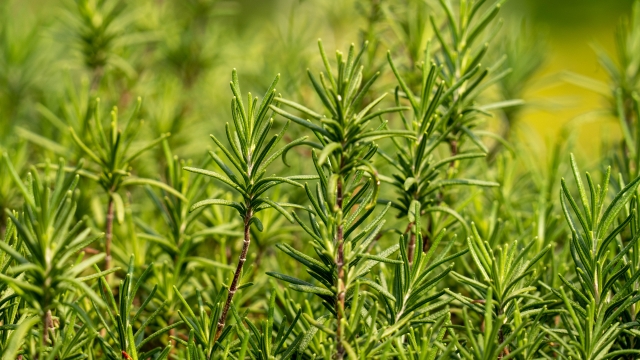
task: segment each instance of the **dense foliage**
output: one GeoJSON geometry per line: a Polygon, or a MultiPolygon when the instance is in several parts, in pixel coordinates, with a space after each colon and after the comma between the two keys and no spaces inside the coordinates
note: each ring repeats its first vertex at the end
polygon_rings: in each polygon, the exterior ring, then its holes
{"type": "Polygon", "coordinates": [[[599,92],[604,98],[603,111],[616,118],[621,138],[603,142],[598,157],[575,152],[569,126],[546,152],[521,131],[521,116],[532,104],[522,97],[545,62],[544,37],[524,21],[501,22],[501,3],[482,0],[301,2],[272,21],[283,24],[278,33],[242,22],[243,8],[232,2],[197,0],[168,1],[77,0],[55,3],[56,17],[42,11],[36,19],[20,18],[18,1],[0,3],[0,331],[1,359],[426,359],[631,359],[640,358],[640,199],[640,1],[618,29],[615,56],[597,50],[610,81],[606,84],[567,72],[565,80],[599,92]],[[327,37],[311,52],[308,27],[316,27],[327,37]],[[341,31],[354,34],[345,52],[332,50],[344,45],[330,38],[341,31]],[[230,91],[222,88],[230,73],[230,91]]]}

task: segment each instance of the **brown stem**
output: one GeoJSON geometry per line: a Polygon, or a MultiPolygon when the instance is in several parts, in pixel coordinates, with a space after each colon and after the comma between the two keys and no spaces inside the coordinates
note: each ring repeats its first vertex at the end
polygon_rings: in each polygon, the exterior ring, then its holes
{"type": "Polygon", "coordinates": [[[4,238],[6,231],[7,219],[5,216],[4,208],[3,207],[0,211],[2,211],[0,214],[0,237],[3,238],[4,238]]]}
{"type": "Polygon", "coordinates": [[[227,314],[231,304],[233,297],[237,290],[238,283],[246,257],[250,243],[250,222],[253,215],[253,210],[249,207],[244,219],[244,240],[242,249],[232,282],[229,288],[228,295],[222,312],[218,321],[215,338],[216,342],[220,336],[225,325],[227,314]]]}
{"type": "Polygon", "coordinates": [[[53,328],[53,323],[51,310],[47,310],[43,315],[43,325],[42,342],[43,346],[48,346],[49,340],[49,329],[53,328]]]}
{"type": "MultiPolygon", "coordinates": [[[[336,340],[336,354],[335,358],[339,360],[343,359],[345,350],[342,341],[341,322],[345,307],[345,301],[344,256],[344,239],[342,219],[340,217],[337,229],[336,242],[338,247],[337,250],[336,262],[338,277],[338,290],[336,302],[336,315],[337,319],[336,340]]],[[[342,178],[339,178],[337,183],[336,202],[338,209],[342,210],[343,202],[342,178]]]]}
{"type": "Polygon", "coordinates": [[[113,231],[114,209],[114,203],[111,194],[109,194],[109,198],[106,217],[105,236],[105,270],[109,270],[111,267],[111,250],[113,231]]]}
{"type": "Polygon", "coordinates": [[[428,217],[426,220],[427,228],[425,234],[424,232],[423,241],[423,247],[422,251],[425,253],[429,252],[430,244],[430,238],[429,238],[432,231],[432,224],[428,217]]]}
{"type": "MultiPolygon", "coordinates": [[[[458,141],[455,139],[451,140],[450,141],[450,148],[451,156],[454,156],[458,154],[458,141]]],[[[456,161],[452,161],[451,163],[450,161],[450,168],[454,168],[455,166],[456,161]]]]}

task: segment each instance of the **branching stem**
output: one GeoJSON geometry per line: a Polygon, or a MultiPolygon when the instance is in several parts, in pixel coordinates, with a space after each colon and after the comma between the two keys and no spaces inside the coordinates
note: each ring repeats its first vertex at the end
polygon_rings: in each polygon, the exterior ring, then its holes
{"type": "Polygon", "coordinates": [[[48,346],[49,340],[49,329],[53,328],[53,323],[51,310],[46,310],[42,316],[43,318],[42,346],[44,348],[48,346]]]}
{"type": "Polygon", "coordinates": [[[238,283],[241,275],[244,263],[245,263],[250,243],[250,226],[253,215],[253,210],[249,207],[244,218],[244,238],[243,245],[236,269],[234,275],[232,282],[229,288],[228,295],[224,306],[217,324],[215,339],[217,341],[220,336],[225,325],[227,314],[234,296],[237,290],[238,283]]]}

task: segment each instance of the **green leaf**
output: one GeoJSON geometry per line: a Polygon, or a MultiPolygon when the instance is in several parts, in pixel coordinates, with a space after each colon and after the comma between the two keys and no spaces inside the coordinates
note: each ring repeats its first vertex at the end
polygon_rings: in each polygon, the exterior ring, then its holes
{"type": "Polygon", "coordinates": [[[409,206],[408,218],[411,223],[415,223],[417,219],[421,216],[420,213],[420,205],[419,201],[415,200],[412,200],[409,206]]]}
{"type": "Polygon", "coordinates": [[[360,283],[364,285],[367,285],[371,287],[384,296],[390,300],[395,302],[396,301],[395,297],[379,284],[376,283],[368,279],[359,279],[360,283]]]}
{"type": "Polygon", "coordinates": [[[18,354],[27,335],[34,326],[41,320],[37,317],[31,317],[19,323],[17,328],[13,331],[8,339],[7,345],[3,352],[2,360],[14,360],[18,358],[18,354]]]}
{"type": "Polygon", "coordinates": [[[433,187],[459,186],[470,186],[491,187],[499,187],[500,184],[496,182],[487,181],[472,179],[445,179],[441,180],[433,181],[433,187]]]}
{"type": "Polygon", "coordinates": [[[144,178],[129,177],[122,181],[122,186],[147,185],[159,188],[168,192],[182,200],[188,203],[188,199],[178,191],[170,186],[162,182],[155,180],[144,178]]]}
{"type": "Polygon", "coordinates": [[[318,163],[319,165],[323,165],[326,161],[329,156],[334,152],[342,149],[342,145],[340,143],[332,142],[327,144],[326,144],[321,152],[318,157],[318,163]]]}
{"type": "Polygon", "coordinates": [[[508,100],[491,103],[486,105],[480,106],[480,109],[484,111],[488,111],[502,109],[510,107],[522,106],[526,102],[520,99],[510,99],[512,100],[508,100]]]}
{"type": "Polygon", "coordinates": [[[390,259],[388,257],[384,257],[370,254],[357,254],[356,257],[368,260],[374,260],[380,262],[392,264],[403,264],[403,261],[390,259]]]}
{"type": "Polygon", "coordinates": [[[291,214],[286,211],[281,205],[276,202],[272,201],[267,198],[262,200],[273,208],[275,209],[285,217],[289,222],[293,223],[294,219],[291,214]]]}
{"type": "Polygon", "coordinates": [[[264,227],[262,223],[257,217],[253,217],[252,219],[251,217],[251,222],[255,225],[258,231],[261,232],[264,230],[264,227]]]}
{"type": "Polygon", "coordinates": [[[189,262],[193,262],[205,267],[213,269],[221,269],[230,271],[234,271],[236,269],[232,266],[228,265],[206,258],[197,256],[188,256],[184,260],[189,262]]]}
{"type": "Polygon", "coordinates": [[[72,136],[72,138],[81,149],[95,162],[103,166],[107,166],[107,164],[90,149],[77,135],[72,127],[69,127],[69,130],[72,136]]]}
{"type": "Polygon", "coordinates": [[[124,221],[125,214],[124,203],[122,199],[118,193],[113,192],[109,194],[110,196],[113,200],[115,207],[115,211],[116,217],[118,224],[122,224],[124,221]]]}
{"type": "Polygon", "coordinates": [[[245,210],[246,210],[244,206],[240,203],[222,199],[207,199],[198,202],[191,206],[189,211],[191,212],[199,208],[204,206],[215,205],[220,205],[232,207],[236,209],[239,213],[244,214],[245,210]]]}
{"type": "Polygon", "coordinates": [[[15,130],[18,135],[23,138],[41,147],[52,151],[56,153],[66,157],[71,155],[71,151],[67,148],[59,144],[58,143],[38,134],[30,131],[21,127],[16,127],[15,130]]]}
{"type": "MultiPolygon", "coordinates": [[[[412,186],[417,184],[416,179],[413,177],[408,177],[403,184],[404,190],[408,192],[412,186]]],[[[409,220],[412,221],[414,220],[409,220]]]]}
{"type": "Polygon", "coordinates": [[[284,274],[273,272],[266,272],[267,275],[286,282],[294,284],[309,286],[313,286],[313,284],[298,279],[284,274]]]}
{"type": "Polygon", "coordinates": [[[270,108],[276,113],[298,124],[308,128],[313,131],[321,134],[328,137],[331,135],[325,129],[311,122],[311,121],[300,118],[289,113],[270,104],[270,108]]]}
{"type": "Polygon", "coordinates": [[[216,179],[221,181],[234,189],[244,196],[247,195],[246,191],[241,186],[241,184],[237,183],[230,179],[222,175],[212,171],[208,170],[191,167],[184,167],[183,169],[187,171],[208,176],[216,179]]]}
{"type": "Polygon", "coordinates": [[[25,185],[20,178],[12,164],[7,153],[3,153],[3,158],[8,170],[10,175],[14,182],[18,187],[24,198],[28,202],[31,207],[35,206],[35,202],[33,196],[27,189],[25,185]]]}
{"type": "Polygon", "coordinates": [[[141,155],[148,150],[154,147],[165,139],[169,137],[170,137],[171,133],[166,133],[164,134],[163,134],[158,138],[150,142],[149,143],[132,154],[123,161],[124,164],[127,164],[135,159],[141,155]]]}
{"type": "Polygon", "coordinates": [[[308,108],[295,102],[280,97],[276,97],[274,100],[278,102],[291,107],[315,119],[319,119],[323,118],[323,116],[308,108]]]}
{"type": "Polygon", "coordinates": [[[618,214],[629,201],[634,194],[637,187],[640,182],[640,177],[637,177],[622,189],[614,198],[604,212],[597,229],[598,238],[600,239],[604,238],[604,234],[608,231],[608,229],[614,221],[618,214]]]}
{"type": "Polygon", "coordinates": [[[319,295],[334,296],[333,292],[329,290],[315,286],[290,283],[289,287],[294,290],[299,292],[316,294],[319,295]]]}

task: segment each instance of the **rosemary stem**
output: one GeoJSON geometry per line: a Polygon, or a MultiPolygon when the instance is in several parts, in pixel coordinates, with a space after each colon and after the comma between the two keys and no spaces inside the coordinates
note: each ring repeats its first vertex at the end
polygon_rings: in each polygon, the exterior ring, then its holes
{"type": "Polygon", "coordinates": [[[249,208],[244,219],[244,235],[243,246],[241,252],[231,285],[230,285],[227,298],[219,319],[217,325],[215,340],[219,338],[225,325],[227,315],[233,298],[237,290],[238,283],[241,275],[244,263],[245,263],[250,243],[250,224],[253,216],[253,212],[251,208],[249,208]]]}

